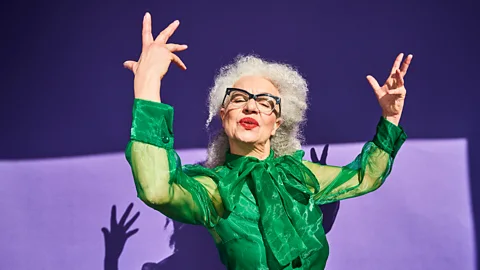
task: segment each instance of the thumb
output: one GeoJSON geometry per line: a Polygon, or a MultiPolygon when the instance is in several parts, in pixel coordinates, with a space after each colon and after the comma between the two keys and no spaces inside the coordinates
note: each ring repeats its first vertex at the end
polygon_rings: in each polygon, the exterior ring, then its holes
{"type": "Polygon", "coordinates": [[[133,72],[134,72],[135,68],[135,67],[137,64],[137,62],[136,61],[128,60],[127,62],[126,60],[123,64],[123,66],[133,72]]]}
{"type": "Polygon", "coordinates": [[[369,75],[366,78],[374,90],[379,89],[377,88],[381,88],[380,87],[377,81],[373,76],[369,75]]]}
{"type": "Polygon", "coordinates": [[[103,227],[101,230],[104,236],[105,240],[106,241],[107,241],[109,234],[109,232],[107,228],[103,227]]]}

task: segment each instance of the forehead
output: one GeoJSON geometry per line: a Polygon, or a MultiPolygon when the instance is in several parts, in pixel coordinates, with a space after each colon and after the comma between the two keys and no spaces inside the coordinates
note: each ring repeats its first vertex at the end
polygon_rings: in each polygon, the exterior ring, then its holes
{"type": "Polygon", "coordinates": [[[244,76],[239,79],[233,86],[234,88],[238,88],[243,89],[249,92],[254,94],[267,93],[277,96],[279,96],[279,92],[277,88],[268,80],[262,77],[258,76],[244,76]]]}

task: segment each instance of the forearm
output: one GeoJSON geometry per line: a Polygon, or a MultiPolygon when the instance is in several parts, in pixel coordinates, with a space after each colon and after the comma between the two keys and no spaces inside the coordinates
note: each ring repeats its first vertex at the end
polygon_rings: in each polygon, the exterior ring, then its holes
{"type": "Polygon", "coordinates": [[[379,188],[384,182],[390,173],[392,168],[394,159],[406,139],[406,135],[401,127],[398,126],[400,118],[400,114],[396,116],[383,116],[378,125],[376,134],[372,142],[369,142],[364,149],[361,156],[365,156],[365,161],[360,161],[359,172],[358,178],[360,179],[359,184],[359,195],[366,194],[379,188]]]}
{"type": "Polygon", "coordinates": [[[391,159],[389,154],[378,148],[373,142],[369,142],[364,145],[361,152],[354,161],[347,165],[342,167],[332,166],[309,165],[315,169],[313,171],[317,177],[320,187],[320,191],[316,196],[316,200],[318,204],[324,204],[344,199],[360,196],[371,192],[379,188],[383,183],[390,172],[391,164],[391,159]]]}
{"type": "Polygon", "coordinates": [[[118,270],[118,258],[116,258],[107,254],[104,259],[104,270],[118,270]]]}
{"type": "Polygon", "coordinates": [[[127,158],[131,168],[138,197],[147,204],[158,205],[166,203],[169,199],[169,188],[171,183],[169,165],[167,150],[156,146],[132,140],[129,143],[126,150],[127,158]]]}
{"type": "MultiPolygon", "coordinates": [[[[356,196],[362,195],[378,189],[384,182],[390,173],[393,165],[393,162],[398,152],[406,139],[406,135],[402,128],[393,123],[385,117],[382,117],[377,126],[376,133],[372,141],[367,143],[363,148],[361,154],[357,157],[355,161],[348,165],[346,169],[355,171],[357,175],[354,177],[359,180],[353,182],[358,182],[356,188],[356,196]]],[[[394,121],[398,120],[396,117],[394,121]]]]}
{"type": "Polygon", "coordinates": [[[172,172],[175,161],[175,153],[171,153],[173,151],[173,138],[172,134],[173,110],[169,105],[160,105],[155,102],[136,99],[134,103],[131,136],[130,140],[125,151],[126,157],[131,167],[138,195],[140,199],[151,204],[160,204],[169,200],[169,187],[175,181],[171,178],[176,174],[172,172]]]}
{"type": "Polygon", "coordinates": [[[390,154],[386,152],[373,143],[370,142],[365,145],[363,150],[357,161],[351,164],[351,169],[354,170],[356,175],[352,178],[359,180],[351,181],[357,185],[353,188],[355,191],[355,196],[363,195],[371,192],[379,188],[384,182],[391,171],[393,160],[390,154]]]}
{"type": "Polygon", "coordinates": [[[320,192],[316,195],[316,199],[319,204],[322,204],[363,195],[378,189],[385,181],[391,171],[395,157],[406,138],[406,135],[401,128],[395,125],[384,118],[382,118],[377,126],[377,131],[372,141],[367,142],[362,149],[361,153],[356,157],[354,161],[347,165],[342,167],[330,166],[324,166],[307,162],[307,165],[316,176],[320,186],[320,192]]]}

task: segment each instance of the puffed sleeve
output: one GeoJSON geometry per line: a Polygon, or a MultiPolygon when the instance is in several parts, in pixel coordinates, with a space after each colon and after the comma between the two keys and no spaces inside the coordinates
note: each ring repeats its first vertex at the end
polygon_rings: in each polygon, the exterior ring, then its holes
{"type": "Polygon", "coordinates": [[[365,144],[362,149],[360,154],[349,164],[345,166],[336,166],[322,165],[306,161],[303,162],[315,176],[319,184],[319,190],[315,195],[315,201],[319,204],[323,204],[364,195],[377,189],[383,184],[388,176],[391,172],[394,160],[399,150],[405,141],[407,137],[403,129],[393,124],[384,118],[382,116],[377,126],[377,132],[373,139],[365,144]]]}
{"type": "Polygon", "coordinates": [[[180,158],[174,149],[173,120],[173,107],[167,104],[139,99],[134,99],[133,118],[130,139],[125,151],[125,155],[131,169],[138,197],[150,207],[177,221],[190,224],[199,224],[208,227],[213,227],[223,212],[223,208],[217,187],[218,179],[214,171],[209,169],[192,165],[188,166],[182,166],[180,158]],[[194,166],[196,174],[188,174],[185,170],[194,166]]]}

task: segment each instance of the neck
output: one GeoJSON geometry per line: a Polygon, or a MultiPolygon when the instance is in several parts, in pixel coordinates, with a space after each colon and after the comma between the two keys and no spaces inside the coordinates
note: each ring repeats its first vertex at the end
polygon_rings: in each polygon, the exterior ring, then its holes
{"type": "Polygon", "coordinates": [[[230,148],[230,152],[235,155],[245,156],[249,156],[258,158],[260,160],[265,160],[270,154],[270,140],[269,140],[262,144],[252,144],[246,143],[230,140],[229,142],[230,148]]]}

